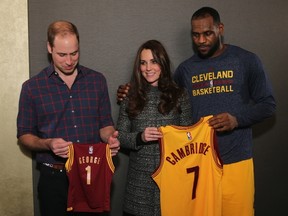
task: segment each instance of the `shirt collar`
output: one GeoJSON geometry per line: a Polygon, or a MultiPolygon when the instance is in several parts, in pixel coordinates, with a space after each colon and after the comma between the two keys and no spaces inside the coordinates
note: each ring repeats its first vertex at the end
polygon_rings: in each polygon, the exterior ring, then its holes
{"type": "MultiPolygon", "coordinates": [[[[55,71],[54,66],[52,62],[48,67],[46,71],[46,72],[48,76],[49,77],[50,77],[54,74],[57,75],[55,74],[59,74],[55,71]]],[[[78,64],[77,66],[78,74],[82,74],[85,75],[84,71],[81,70],[82,67],[78,64]]]]}

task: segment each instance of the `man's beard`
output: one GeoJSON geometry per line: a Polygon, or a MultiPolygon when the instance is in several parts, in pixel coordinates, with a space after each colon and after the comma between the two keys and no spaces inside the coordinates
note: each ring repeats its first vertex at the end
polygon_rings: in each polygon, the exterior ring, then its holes
{"type": "Polygon", "coordinates": [[[220,41],[218,38],[215,44],[214,44],[206,54],[201,53],[198,49],[198,47],[193,41],[192,45],[193,43],[193,49],[194,51],[200,58],[205,59],[212,57],[219,48],[220,46],[220,41]]]}

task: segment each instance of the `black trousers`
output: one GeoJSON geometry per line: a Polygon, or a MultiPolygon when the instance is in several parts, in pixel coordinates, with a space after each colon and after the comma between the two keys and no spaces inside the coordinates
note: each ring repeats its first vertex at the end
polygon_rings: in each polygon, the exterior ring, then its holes
{"type": "Polygon", "coordinates": [[[51,168],[41,164],[39,166],[40,172],[40,176],[38,184],[38,196],[40,207],[41,216],[104,216],[109,215],[106,213],[72,213],[66,211],[67,207],[68,185],[68,178],[65,170],[59,170],[51,168]]]}

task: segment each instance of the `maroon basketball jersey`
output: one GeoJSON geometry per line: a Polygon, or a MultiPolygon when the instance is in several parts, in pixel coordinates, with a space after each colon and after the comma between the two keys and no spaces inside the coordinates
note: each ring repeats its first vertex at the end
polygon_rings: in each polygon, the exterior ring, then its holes
{"type": "Polygon", "coordinates": [[[97,212],[110,211],[110,188],[115,168],[112,159],[110,150],[108,144],[100,143],[95,144],[74,144],[69,146],[68,160],[65,165],[69,182],[68,198],[67,207],[67,211],[82,212],[97,212]]]}

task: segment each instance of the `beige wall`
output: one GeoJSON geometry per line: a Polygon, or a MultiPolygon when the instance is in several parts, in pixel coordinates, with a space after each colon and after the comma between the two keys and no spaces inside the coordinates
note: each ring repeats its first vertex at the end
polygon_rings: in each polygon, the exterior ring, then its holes
{"type": "Polygon", "coordinates": [[[29,76],[28,47],[28,25],[27,0],[0,0],[0,7],[0,60],[1,73],[0,80],[0,95],[1,99],[0,112],[0,122],[1,126],[0,135],[0,162],[1,166],[0,183],[0,216],[29,216],[33,215],[32,170],[30,153],[18,148],[16,136],[16,119],[18,107],[18,101],[21,85],[29,76]]]}

